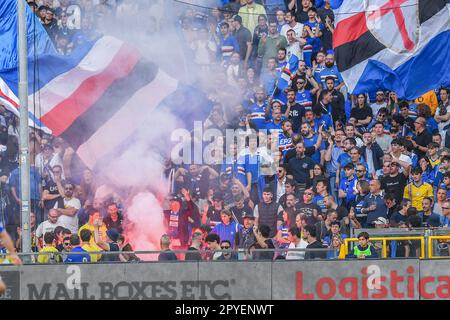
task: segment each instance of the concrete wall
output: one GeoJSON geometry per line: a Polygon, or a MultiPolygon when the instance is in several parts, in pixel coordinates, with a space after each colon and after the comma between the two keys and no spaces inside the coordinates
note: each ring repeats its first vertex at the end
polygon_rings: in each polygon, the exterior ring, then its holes
{"type": "Polygon", "coordinates": [[[264,262],[205,262],[117,264],[65,265],[31,265],[18,267],[10,266],[0,266],[0,274],[8,286],[8,291],[0,299],[28,299],[32,300],[51,299],[192,299],[199,300],[208,299],[221,300],[240,299],[244,300],[299,299],[450,299],[450,260],[388,260],[374,260],[372,261],[286,261],[264,262]]]}

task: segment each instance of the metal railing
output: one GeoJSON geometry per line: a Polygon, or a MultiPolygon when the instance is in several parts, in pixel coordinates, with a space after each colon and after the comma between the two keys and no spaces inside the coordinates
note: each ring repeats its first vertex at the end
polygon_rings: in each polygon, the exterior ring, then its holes
{"type": "MultiPolygon", "coordinates": [[[[387,241],[393,241],[412,240],[412,241],[416,240],[420,240],[421,244],[421,248],[420,249],[421,253],[419,259],[424,259],[426,255],[425,254],[425,237],[421,236],[408,236],[404,237],[370,237],[369,241],[373,242],[380,241],[382,242],[382,258],[384,259],[388,258],[387,255],[387,241]]],[[[348,254],[349,250],[349,243],[351,242],[355,242],[359,241],[358,238],[347,238],[345,239],[344,240],[344,249],[346,254],[348,254]]]]}
{"type": "MultiPolygon", "coordinates": [[[[133,255],[139,258],[139,257],[152,255],[156,259],[136,261],[117,261],[112,263],[152,262],[181,262],[186,260],[172,260],[156,261],[159,254],[167,252],[168,251],[162,251],[153,250],[149,251],[114,251],[116,252],[107,251],[78,252],[46,252],[18,253],[16,254],[24,260],[24,264],[31,264],[44,265],[37,262],[37,257],[41,255],[48,256],[68,256],[72,255],[76,256],[81,254],[96,255],[111,255],[116,256],[121,255],[133,255]]],[[[336,260],[337,258],[339,250],[335,248],[313,248],[309,249],[303,248],[287,248],[283,249],[279,248],[277,249],[255,249],[254,251],[250,251],[242,249],[234,250],[199,250],[195,251],[189,250],[171,250],[169,251],[177,255],[191,253],[200,254],[202,257],[208,254],[212,255],[219,252],[224,253],[245,255],[245,259],[237,259],[240,261],[269,261],[266,259],[252,259],[252,253],[258,253],[269,252],[274,253],[274,262],[277,254],[285,255],[289,252],[304,252],[305,254],[308,252],[323,252],[325,255],[330,252],[333,252],[336,260]]],[[[8,254],[0,254],[0,261],[8,258],[8,254]]],[[[91,263],[111,263],[110,261],[99,261],[91,263]]],[[[321,260],[330,260],[333,258],[325,258],[321,260]]],[[[295,260],[302,260],[305,258],[292,259],[295,260]]],[[[202,260],[201,261],[217,261],[215,260],[202,260]]],[[[225,260],[216,260],[219,261],[227,261],[225,260]]]]}
{"type": "Polygon", "coordinates": [[[450,242],[450,236],[444,236],[432,235],[434,236],[429,236],[427,240],[428,242],[428,256],[427,254],[428,259],[446,259],[450,258],[450,253],[448,247],[447,242],[450,242]],[[447,247],[446,246],[447,255],[436,255],[434,254],[435,250],[433,249],[435,249],[433,241],[440,241],[441,243],[445,243],[447,247]]]}

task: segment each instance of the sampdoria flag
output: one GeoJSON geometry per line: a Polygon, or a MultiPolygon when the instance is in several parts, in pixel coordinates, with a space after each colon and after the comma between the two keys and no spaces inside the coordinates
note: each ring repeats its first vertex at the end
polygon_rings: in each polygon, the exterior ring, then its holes
{"type": "Polygon", "coordinates": [[[443,85],[449,86],[450,82],[450,5],[447,0],[333,0],[332,5],[335,9],[336,17],[336,27],[333,37],[333,44],[336,54],[337,65],[350,91],[355,94],[375,91],[380,88],[396,91],[399,97],[413,100],[424,93],[443,85]]]}
{"type": "Polygon", "coordinates": [[[281,71],[278,76],[278,78],[276,84],[277,88],[278,88],[283,91],[289,86],[290,86],[293,78],[294,78],[298,68],[299,62],[299,58],[296,54],[292,54],[287,64],[281,71]]]}
{"type": "MultiPolygon", "coordinates": [[[[139,51],[120,40],[109,36],[104,36],[92,41],[88,41],[77,49],[69,56],[63,56],[50,51],[39,55],[39,77],[29,77],[29,102],[32,103],[39,96],[39,115],[30,113],[34,120],[57,136],[68,142],[87,166],[92,168],[117,152],[117,148],[124,146],[138,131],[155,109],[170,111],[183,120],[187,126],[198,120],[203,120],[207,117],[211,106],[203,93],[191,87],[184,85],[170,76],[153,63],[142,57],[139,51]]],[[[18,108],[18,66],[0,70],[0,86],[2,90],[2,102],[14,110],[18,108]]],[[[32,56],[29,60],[29,74],[33,72],[33,62],[36,58],[32,56]]],[[[3,37],[4,41],[14,41],[14,39],[3,37]]]]}

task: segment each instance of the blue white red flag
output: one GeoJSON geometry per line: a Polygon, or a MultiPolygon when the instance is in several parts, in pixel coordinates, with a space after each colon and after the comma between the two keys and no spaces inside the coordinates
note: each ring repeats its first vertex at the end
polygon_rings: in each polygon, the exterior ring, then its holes
{"type": "MultiPolygon", "coordinates": [[[[109,36],[104,36],[78,47],[70,56],[64,56],[50,50],[37,55],[39,62],[39,77],[30,76],[33,71],[34,54],[29,57],[29,103],[33,103],[34,96],[39,97],[39,114],[30,113],[38,128],[46,130],[68,142],[87,166],[91,168],[125,144],[153,115],[152,111],[171,110],[186,123],[205,119],[211,109],[206,103],[206,96],[202,97],[199,91],[181,84],[162,70],[155,64],[142,57],[139,51],[120,40],[109,36]]],[[[16,65],[0,71],[0,88],[2,92],[2,103],[16,111],[19,106],[18,93],[18,67],[16,65]]],[[[15,37],[1,35],[4,41],[14,42],[15,37]]],[[[0,61],[3,55],[0,51],[0,61]]]]}
{"type": "Polygon", "coordinates": [[[287,87],[291,85],[292,80],[294,77],[298,69],[299,61],[299,57],[294,54],[292,54],[287,64],[281,71],[279,74],[277,81],[277,86],[280,90],[284,91],[287,87]]]}
{"type": "Polygon", "coordinates": [[[335,7],[336,21],[336,27],[333,37],[333,46],[336,53],[337,66],[350,91],[355,94],[375,91],[380,88],[396,91],[399,97],[412,100],[425,93],[442,85],[446,86],[450,84],[450,14],[450,3],[446,0],[333,0],[331,5],[335,7]]]}

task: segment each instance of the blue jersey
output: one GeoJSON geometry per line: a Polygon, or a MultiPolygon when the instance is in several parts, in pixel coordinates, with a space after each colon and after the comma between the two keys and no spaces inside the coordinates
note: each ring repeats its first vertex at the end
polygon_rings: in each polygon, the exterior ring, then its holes
{"type": "Polygon", "coordinates": [[[245,186],[247,185],[247,181],[245,172],[245,168],[243,164],[240,164],[236,161],[231,160],[233,159],[227,158],[225,162],[225,163],[222,164],[221,169],[221,173],[225,173],[237,179],[245,186]]]}
{"type": "Polygon", "coordinates": [[[87,251],[83,249],[80,247],[74,247],[70,252],[72,253],[77,252],[80,254],[71,254],[66,258],[65,263],[82,263],[91,262],[90,256],[87,251]]]}
{"type": "MultiPolygon", "coordinates": [[[[308,21],[304,23],[305,27],[306,25],[310,27],[312,32],[314,33],[312,34],[315,34],[316,26],[317,22],[310,22],[308,21]]],[[[325,28],[325,27],[323,23],[321,23],[319,24],[319,28],[322,32],[325,28]]]]}
{"type": "Polygon", "coordinates": [[[2,221],[0,221],[0,232],[1,234],[4,230],[4,226],[2,221]]]}
{"type": "Polygon", "coordinates": [[[288,150],[290,150],[294,148],[294,146],[291,138],[286,136],[283,132],[281,132],[278,137],[278,147],[282,154],[283,157],[283,159],[288,150]]]}
{"type": "Polygon", "coordinates": [[[265,102],[263,105],[259,105],[255,103],[254,104],[250,106],[250,111],[249,109],[250,114],[250,118],[255,125],[256,129],[265,129],[266,127],[266,121],[267,121],[265,113],[266,106],[265,102]]]}
{"type": "Polygon", "coordinates": [[[313,203],[320,207],[321,211],[322,214],[326,214],[327,208],[325,204],[324,203],[324,197],[320,195],[316,195],[313,199],[313,203]]]}
{"type": "Polygon", "coordinates": [[[314,119],[314,129],[317,133],[321,125],[324,125],[323,129],[327,130],[327,131],[333,128],[333,123],[331,118],[330,115],[326,114],[325,114],[318,118],[314,119]]]}
{"type": "Polygon", "coordinates": [[[343,149],[335,145],[334,145],[332,149],[331,160],[327,162],[326,163],[326,171],[329,173],[330,177],[335,177],[337,169],[338,161],[340,155],[345,153],[343,149]]]}
{"type": "Polygon", "coordinates": [[[354,177],[350,180],[346,177],[340,180],[339,189],[340,190],[344,191],[347,195],[346,196],[346,203],[348,204],[354,201],[356,196],[355,197],[354,191],[356,187],[357,181],[356,177],[354,177]]]}
{"type": "Polygon", "coordinates": [[[235,237],[236,233],[239,233],[242,228],[241,224],[237,224],[233,221],[227,225],[226,226],[223,222],[217,224],[211,231],[211,233],[215,233],[219,236],[221,241],[225,240],[229,240],[231,244],[231,248],[235,247],[234,246],[235,237]]]}
{"type": "Polygon", "coordinates": [[[343,83],[343,78],[338,70],[336,65],[332,66],[334,67],[328,68],[324,68],[320,73],[316,74],[315,78],[318,83],[322,84],[322,88],[326,88],[325,80],[327,77],[331,77],[335,79],[335,86],[338,86],[342,81],[343,83]]]}
{"type": "MultiPolygon", "coordinates": [[[[311,147],[315,145],[318,139],[318,135],[316,134],[314,134],[311,138],[303,137],[304,143],[304,145],[307,149],[307,147],[311,147]]],[[[324,142],[322,142],[320,147],[311,157],[312,160],[317,164],[321,163],[320,162],[321,155],[320,152],[321,150],[325,149],[325,145],[324,142]]]]}
{"type": "Polygon", "coordinates": [[[304,111],[302,116],[306,114],[305,113],[306,110],[312,110],[312,104],[313,106],[311,91],[307,90],[302,91],[304,92],[297,92],[297,94],[295,97],[295,102],[302,106],[305,111],[304,111]]]}
{"type": "Polygon", "coordinates": [[[281,133],[283,131],[282,128],[282,122],[278,123],[280,124],[275,124],[273,120],[272,120],[266,124],[266,130],[271,134],[275,132],[277,132],[281,133]]]}

